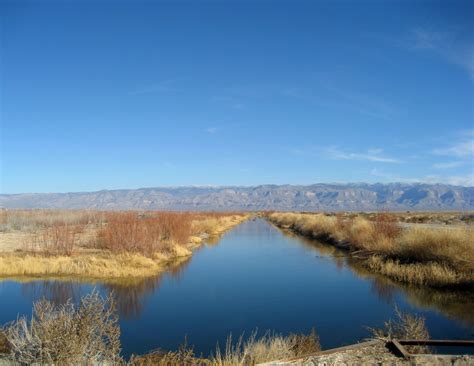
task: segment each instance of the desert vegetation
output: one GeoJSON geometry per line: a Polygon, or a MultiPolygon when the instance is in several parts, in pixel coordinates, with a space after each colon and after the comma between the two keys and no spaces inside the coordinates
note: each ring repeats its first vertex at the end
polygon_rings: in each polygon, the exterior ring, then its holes
{"type": "Polygon", "coordinates": [[[184,344],[176,351],[157,350],[143,356],[132,356],[128,363],[121,356],[120,331],[113,296],[102,298],[96,290],[82,298],[76,306],[70,299],[63,304],[55,304],[47,300],[40,300],[33,305],[33,313],[31,319],[22,317],[4,326],[0,331],[3,341],[2,350],[15,364],[56,364],[60,365],[73,364],[160,365],[207,365],[212,366],[254,365],[260,362],[296,357],[320,351],[319,339],[314,330],[309,335],[295,334],[284,336],[274,333],[266,332],[258,338],[256,331],[246,338],[242,335],[235,341],[229,336],[224,349],[217,348],[208,358],[199,357],[195,355],[192,347],[184,344]]]}
{"type": "Polygon", "coordinates": [[[139,366],[146,365],[180,365],[225,366],[229,366],[254,365],[265,362],[280,360],[286,360],[301,357],[312,354],[321,350],[319,339],[314,329],[308,334],[290,334],[285,336],[272,332],[268,331],[259,336],[255,330],[247,339],[242,335],[235,340],[230,334],[222,350],[218,345],[208,358],[200,356],[196,356],[191,346],[184,344],[176,351],[167,351],[157,350],[145,355],[131,357],[130,364],[139,366]]]}
{"type": "Polygon", "coordinates": [[[193,249],[209,236],[218,235],[246,219],[247,215],[231,212],[225,213],[155,212],[98,212],[90,211],[2,210],[0,218],[0,276],[84,276],[92,278],[143,277],[157,273],[167,268],[170,264],[190,256],[193,249]]]}
{"type": "MultiPolygon", "coordinates": [[[[396,317],[385,322],[383,328],[368,328],[372,334],[372,338],[379,339],[387,342],[393,339],[408,339],[429,340],[430,335],[425,322],[425,318],[415,314],[405,313],[396,308],[395,311],[396,317]]],[[[407,350],[412,353],[421,353],[428,352],[429,348],[425,346],[407,346],[407,350]]]]}
{"type": "MultiPolygon", "coordinates": [[[[402,224],[417,224],[440,225],[472,226],[474,223],[474,211],[417,211],[390,211],[390,214],[393,219],[402,224]]],[[[354,218],[359,216],[371,221],[376,220],[379,215],[379,212],[341,212],[339,213],[328,213],[328,215],[338,215],[344,218],[354,218]]]]}
{"type": "Polygon", "coordinates": [[[368,269],[378,272],[398,281],[422,285],[441,286],[455,285],[464,286],[471,286],[474,282],[474,232],[468,228],[447,228],[401,227],[395,216],[387,213],[380,213],[371,220],[355,215],[350,216],[300,213],[268,213],[268,219],[277,226],[290,229],[300,234],[333,244],[341,248],[349,250],[353,256],[360,258],[368,269]]]}
{"type": "Polygon", "coordinates": [[[118,364],[122,362],[120,354],[120,330],[112,296],[104,299],[95,291],[81,299],[79,305],[74,305],[70,300],[60,306],[46,300],[40,300],[34,304],[32,319],[22,317],[4,327],[3,332],[10,357],[15,363],[28,365],[33,364],[118,364]]]}
{"type": "MultiPolygon", "coordinates": [[[[128,361],[123,359],[121,355],[120,330],[113,297],[102,298],[96,290],[86,295],[75,304],[70,299],[63,304],[55,304],[47,300],[41,300],[33,304],[32,318],[22,317],[0,328],[2,343],[1,353],[16,364],[55,364],[59,365],[74,364],[149,365],[178,365],[228,366],[253,365],[270,361],[294,359],[314,354],[321,350],[319,339],[314,329],[308,334],[290,334],[285,336],[268,331],[259,336],[256,330],[246,337],[242,335],[234,340],[230,334],[222,350],[218,344],[208,357],[198,356],[186,342],[176,351],[156,350],[144,355],[133,355],[128,361]]],[[[424,318],[401,312],[396,309],[397,318],[386,321],[383,328],[368,328],[372,334],[372,339],[380,339],[387,342],[394,338],[403,339],[428,339],[429,335],[424,318]]],[[[423,349],[411,349],[412,353],[423,349]]]]}

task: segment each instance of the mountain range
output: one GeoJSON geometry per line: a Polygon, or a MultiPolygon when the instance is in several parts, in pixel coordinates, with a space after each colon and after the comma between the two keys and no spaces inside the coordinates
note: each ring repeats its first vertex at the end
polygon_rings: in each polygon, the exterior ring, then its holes
{"type": "Polygon", "coordinates": [[[474,187],[467,187],[438,184],[411,184],[399,183],[379,184],[354,183],[350,184],[277,185],[202,187],[169,187],[111,190],[104,190],[93,192],[0,194],[0,208],[11,208],[84,209],[113,210],[123,209],[146,210],[288,210],[311,211],[336,211],[340,210],[355,211],[394,210],[474,210],[474,187]]]}

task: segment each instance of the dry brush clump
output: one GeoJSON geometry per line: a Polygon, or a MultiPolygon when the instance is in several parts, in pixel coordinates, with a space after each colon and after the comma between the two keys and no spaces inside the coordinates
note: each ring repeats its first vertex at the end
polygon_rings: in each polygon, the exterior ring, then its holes
{"type": "Polygon", "coordinates": [[[211,365],[208,359],[200,358],[195,355],[193,347],[189,346],[186,341],[181,345],[177,351],[170,351],[156,350],[145,355],[132,355],[127,365],[134,366],[173,366],[177,365],[188,366],[206,366],[211,365]]]}
{"type": "Polygon", "coordinates": [[[242,336],[234,343],[231,336],[228,338],[225,349],[222,351],[217,347],[215,355],[210,358],[212,365],[221,366],[229,366],[252,365],[269,361],[286,360],[293,358],[300,357],[320,351],[321,349],[318,337],[313,329],[310,334],[306,335],[302,334],[291,334],[285,337],[271,332],[266,332],[262,337],[257,337],[257,332],[253,332],[247,340],[244,340],[242,336]]]}
{"type": "Polygon", "coordinates": [[[166,351],[158,350],[143,356],[131,356],[130,365],[137,366],[153,365],[168,366],[180,365],[197,366],[250,366],[265,362],[290,359],[305,356],[317,352],[321,350],[319,339],[314,329],[308,334],[292,334],[285,336],[270,332],[267,332],[258,338],[256,330],[245,340],[242,334],[235,343],[231,335],[228,338],[224,349],[222,350],[217,346],[215,352],[209,358],[197,357],[192,348],[185,343],[178,351],[166,351]]]}
{"type": "Polygon", "coordinates": [[[54,223],[49,227],[31,234],[29,238],[24,243],[23,249],[28,252],[39,252],[51,255],[64,255],[68,256],[72,255],[77,243],[77,234],[83,231],[83,228],[76,225],[71,225],[66,222],[58,222],[60,221],[54,223]]]}
{"type": "MultiPolygon", "coordinates": [[[[0,253],[0,275],[7,276],[82,276],[96,278],[141,277],[154,275],[181,261],[192,254],[192,248],[199,244],[207,233],[218,234],[243,221],[248,215],[229,213],[204,213],[148,211],[142,212],[133,211],[125,212],[100,212],[100,220],[81,225],[78,215],[74,220],[61,221],[57,215],[49,226],[38,229],[25,236],[21,235],[21,242],[16,251],[8,251],[0,253]]],[[[37,220],[38,211],[33,213],[21,213],[37,220]]],[[[7,236],[16,235],[8,233],[7,236]]]]}
{"type": "Polygon", "coordinates": [[[107,214],[107,223],[104,227],[100,229],[97,235],[97,247],[101,249],[106,249],[112,252],[124,252],[139,253],[149,256],[157,252],[170,252],[174,244],[186,244],[189,238],[191,230],[191,219],[189,214],[183,213],[162,213],[151,215],[141,215],[131,212],[121,212],[107,214]]]}
{"type": "Polygon", "coordinates": [[[189,243],[192,235],[215,234],[227,229],[244,218],[244,215],[224,213],[157,212],[147,212],[141,214],[130,212],[107,213],[106,224],[98,232],[97,248],[106,249],[112,252],[137,252],[148,256],[154,253],[169,253],[177,245],[185,245],[189,243]]]}
{"type": "MultiPolygon", "coordinates": [[[[46,300],[40,300],[34,304],[32,319],[22,317],[0,329],[0,335],[6,340],[3,351],[8,352],[9,361],[15,364],[55,364],[59,365],[82,364],[86,365],[99,364],[122,365],[126,363],[121,356],[120,330],[112,294],[106,298],[101,297],[94,289],[92,293],[82,298],[76,307],[69,299],[62,306],[46,300]]],[[[223,350],[217,346],[215,352],[207,358],[195,355],[193,348],[185,342],[177,351],[156,350],[145,355],[133,355],[127,364],[131,366],[159,365],[164,366],[184,365],[189,366],[229,366],[254,365],[265,362],[285,361],[312,355],[322,350],[316,332],[313,328],[309,334],[292,334],[285,336],[268,331],[258,338],[256,330],[246,340],[242,334],[235,343],[230,335],[223,350]]],[[[384,322],[384,327],[380,329],[370,329],[374,338],[390,341],[394,339],[430,339],[424,318],[401,312],[396,308],[397,319],[384,322]]],[[[409,352],[420,352],[426,350],[421,346],[413,346],[409,352]]]]}
{"type": "Polygon", "coordinates": [[[22,317],[8,325],[3,329],[8,344],[10,360],[18,364],[56,364],[60,365],[81,364],[122,364],[120,353],[120,331],[112,297],[103,298],[94,290],[92,293],[84,297],[76,307],[70,300],[63,305],[54,305],[51,301],[41,300],[34,304],[33,313],[31,320],[22,317]]]}
{"type": "MultiPolygon", "coordinates": [[[[424,317],[402,312],[397,308],[395,309],[396,317],[397,318],[386,321],[383,328],[368,328],[371,332],[374,338],[386,341],[390,341],[393,339],[406,339],[427,340],[431,337],[427,328],[424,317]]],[[[425,346],[406,346],[408,351],[414,353],[421,353],[426,352],[430,349],[425,346]]]]}
{"type": "Polygon", "coordinates": [[[464,228],[419,228],[415,227],[405,228],[400,227],[395,216],[387,213],[379,213],[370,221],[360,216],[345,217],[341,215],[332,216],[320,214],[282,213],[273,213],[268,216],[269,220],[278,226],[289,228],[301,234],[330,242],[357,252],[358,256],[367,258],[366,264],[368,268],[384,274],[399,281],[438,286],[455,285],[472,285],[474,281],[474,231],[464,228]]]}

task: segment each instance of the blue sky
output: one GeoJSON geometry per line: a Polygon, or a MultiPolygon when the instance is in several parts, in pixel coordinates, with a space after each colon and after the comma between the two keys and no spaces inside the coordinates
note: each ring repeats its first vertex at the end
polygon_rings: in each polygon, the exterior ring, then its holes
{"type": "Polygon", "coordinates": [[[1,189],[2,193],[87,191],[105,189],[179,185],[206,185],[307,184],[321,182],[438,182],[474,186],[474,2],[470,1],[168,1],[5,1],[0,2],[1,38],[1,189]]]}

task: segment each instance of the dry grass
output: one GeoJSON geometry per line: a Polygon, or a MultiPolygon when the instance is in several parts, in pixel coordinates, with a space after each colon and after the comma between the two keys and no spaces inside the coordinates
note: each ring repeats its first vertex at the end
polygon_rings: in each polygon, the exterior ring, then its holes
{"type": "MultiPolygon", "coordinates": [[[[50,226],[41,228],[28,234],[28,240],[18,245],[23,250],[12,252],[0,252],[0,276],[7,277],[30,276],[79,276],[94,279],[101,279],[127,277],[144,277],[158,274],[192,254],[192,249],[202,242],[202,238],[210,233],[220,233],[231,228],[246,219],[246,215],[235,214],[152,212],[104,212],[100,214],[100,220],[93,223],[89,222],[86,230],[80,220],[90,217],[76,212],[67,220],[61,222],[60,217],[49,212],[46,220],[40,221],[41,214],[22,211],[13,217],[31,217],[34,222],[50,222],[50,226]]],[[[17,235],[10,232],[2,235],[17,235]]]]}
{"type": "Polygon", "coordinates": [[[232,213],[227,214],[215,214],[203,216],[202,214],[195,217],[192,221],[192,225],[191,230],[193,235],[200,235],[204,234],[209,235],[218,235],[228,230],[229,228],[234,226],[236,222],[240,222],[242,219],[242,214],[232,213]]]}
{"type": "Polygon", "coordinates": [[[212,364],[206,359],[196,357],[193,347],[188,346],[186,342],[176,351],[168,351],[156,350],[145,355],[132,355],[128,365],[133,366],[173,366],[177,365],[188,366],[209,366],[212,364]]]}
{"type": "Polygon", "coordinates": [[[198,365],[215,366],[240,366],[244,365],[249,366],[258,364],[264,362],[289,359],[303,356],[320,351],[320,346],[319,339],[314,330],[308,335],[300,334],[291,334],[285,337],[275,333],[267,332],[260,337],[254,332],[246,339],[242,336],[238,338],[236,342],[233,341],[232,336],[228,337],[225,348],[221,351],[218,345],[216,349],[215,354],[206,359],[201,357],[196,357],[192,348],[185,344],[177,351],[163,351],[159,350],[143,356],[132,356],[129,364],[134,366],[157,365],[164,366],[185,365],[194,366],[198,365]]]}
{"type": "Polygon", "coordinates": [[[281,213],[273,213],[268,215],[269,220],[278,226],[289,228],[298,233],[348,248],[367,258],[366,264],[369,269],[379,272],[399,281],[418,284],[438,286],[454,285],[472,285],[474,281],[474,231],[463,228],[423,228],[411,227],[403,229],[398,225],[395,217],[386,213],[379,214],[370,221],[360,216],[346,218],[321,214],[281,213]]]}
{"type": "MultiPolygon", "coordinates": [[[[396,312],[396,319],[391,319],[384,323],[384,327],[380,329],[373,328],[369,328],[374,338],[381,339],[385,341],[389,341],[393,339],[429,339],[430,336],[423,317],[401,312],[397,307],[396,312]]],[[[412,353],[425,353],[428,351],[428,347],[424,346],[407,346],[407,350],[412,353]]]]}
{"type": "Polygon", "coordinates": [[[421,285],[427,285],[439,287],[449,286],[454,284],[461,285],[468,285],[472,283],[473,279],[471,274],[454,270],[447,266],[435,262],[419,263],[402,263],[397,260],[386,259],[379,256],[370,256],[365,263],[366,268],[372,271],[380,273],[397,281],[421,285]]]}
{"type": "Polygon", "coordinates": [[[105,221],[105,213],[99,211],[77,210],[12,210],[0,209],[0,232],[11,232],[15,231],[28,232],[32,232],[53,226],[55,224],[59,223],[66,224],[70,226],[78,225],[97,224],[105,221]]]}
{"type": "Polygon", "coordinates": [[[93,279],[108,278],[133,277],[145,277],[157,274],[166,270],[171,265],[179,262],[180,257],[186,258],[191,255],[191,251],[183,247],[177,246],[173,248],[174,253],[168,255],[158,254],[151,258],[135,253],[119,253],[115,254],[111,253],[81,254],[73,256],[54,256],[34,255],[19,253],[10,253],[0,256],[0,273],[2,277],[33,276],[37,277],[46,276],[74,276],[85,277],[93,279]]]}
{"type": "Polygon", "coordinates": [[[434,261],[442,263],[446,263],[453,267],[466,271],[470,271],[474,270],[474,232],[469,230],[460,228],[454,229],[442,228],[444,229],[436,229],[418,228],[414,227],[403,231],[396,244],[398,244],[394,250],[394,255],[400,258],[405,259],[414,258],[418,261],[434,261]]]}
{"type": "Polygon", "coordinates": [[[23,317],[5,327],[4,331],[8,344],[10,359],[17,364],[56,364],[60,365],[81,364],[123,364],[120,354],[120,331],[112,297],[105,299],[101,298],[96,291],[82,298],[79,306],[75,306],[70,302],[57,306],[46,300],[41,300],[35,303],[31,320],[23,317]]]}
{"type": "Polygon", "coordinates": [[[292,358],[301,357],[321,350],[319,339],[314,330],[308,335],[296,334],[291,334],[285,337],[280,335],[268,332],[258,338],[255,331],[245,342],[241,336],[234,345],[231,336],[229,337],[224,351],[222,352],[217,347],[216,355],[211,357],[211,364],[218,366],[229,366],[254,365],[265,362],[280,360],[287,360],[292,358]]]}
{"type": "MultiPolygon", "coordinates": [[[[76,307],[69,298],[63,305],[55,305],[52,301],[40,300],[34,304],[32,319],[22,317],[0,329],[0,336],[4,338],[4,349],[9,355],[9,360],[16,364],[56,364],[60,365],[79,364],[89,365],[96,364],[122,365],[126,363],[121,357],[120,330],[113,295],[104,299],[94,289],[92,293],[82,298],[76,307]]],[[[284,361],[308,356],[321,350],[319,339],[314,329],[308,334],[292,334],[284,336],[268,331],[258,338],[256,330],[245,340],[242,334],[234,343],[232,336],[228,337],[225,347],[222,351],[217,345],[215,352],[209,358],[197,357],[192,349],[186,342],[176,351],[157,350],[142,356],[133,355],[127,364],[131,366],[160,365],[172,366],[176,365],[231,366],[255,365],[260,363],[284,361]]],[[[384,329],[371,329],[373,337],[387,341],[396,338],[428,339],[429,335],[423,318],[401,312],[396,309],[397,319],[384,322],[384,329]]],[[[423,350],[418,348],[409,350],[413,352],[423,350]]]]}

